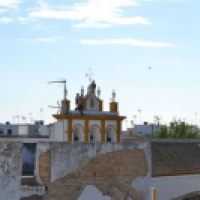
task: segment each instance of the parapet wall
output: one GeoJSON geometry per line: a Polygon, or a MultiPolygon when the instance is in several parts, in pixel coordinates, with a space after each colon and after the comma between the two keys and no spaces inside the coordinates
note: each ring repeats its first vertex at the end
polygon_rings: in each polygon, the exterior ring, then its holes
{"type": "Polygon", "coordinates": [[[22,159],[22,144],[18,142],[5,142],[5,141],[0,143],[0,199],[3,200],[18,200],[20,199],[21,191],[21,179],[22,159]]]}
{"type": "Polygon", "coordinates": [[[36,170],[37,180],[48,187],[48,192],[44,198],[50,200],[56,197],[61,199],[65,197],[67,199],[77,199],[83,193],[86,186],[89,185],[93,185],[105,195],[107,195],[113,198],[124,199],[129,197],[133,199],[148,200],[150,199],[150,184],[151,170],[150,141],[132,141],[131,142],[111,143],[74,143],[44,142],[38,143],[37,150],[37,155],[36,170]]]}

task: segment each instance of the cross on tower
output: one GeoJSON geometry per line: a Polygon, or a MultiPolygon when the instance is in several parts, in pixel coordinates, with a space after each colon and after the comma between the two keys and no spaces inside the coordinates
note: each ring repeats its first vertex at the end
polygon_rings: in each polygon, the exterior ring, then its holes
{"type": "Polygon", "coordinates": [[[89,73],[85,74],[85,76],[89,78],[90,83],[92,83],[92,76],[95,75],[91,72],[91,68],[89,68],[89,73]]]}

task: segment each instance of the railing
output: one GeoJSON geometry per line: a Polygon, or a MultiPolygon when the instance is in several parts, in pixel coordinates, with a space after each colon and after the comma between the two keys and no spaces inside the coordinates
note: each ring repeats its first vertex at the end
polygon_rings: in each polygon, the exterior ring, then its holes
{"type": "Polygon", "coordinates": [[[45,194],[45,186],[28,186],[25,185],[21,186],[21,198],[24,197],[29,197],[35,195],[41,196],[45,194]]]}

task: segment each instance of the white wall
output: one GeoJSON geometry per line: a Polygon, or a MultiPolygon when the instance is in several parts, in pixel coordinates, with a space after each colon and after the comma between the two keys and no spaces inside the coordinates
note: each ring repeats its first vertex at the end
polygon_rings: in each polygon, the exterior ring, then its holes
{"type": "Polygon", "coordinates": [[[54,123],[53,126],[53,130],[52,130],[53,132],[55,141],[63,141],[63,135],[65,130],[65,136],[64,134],[65,140],[66,141],[68,141],[68,138],[66,134],[66,129],[67,127],[66,122],[65,120],[64,127],[64,132],[63,129],[63,121],[58,121],[54,123]]]}
{"type": "Polygon", "coordinates": [[[18,129],[19,133],[19,135],[28,135],[28,126],[26,125],[19,125],[18,129]]]}
{"type": "Polygon", "coordinates": [[[80,126],[84,127],[84,120],[72,120],[72,128],[73,128],[77,125],[82,125],[80,126]]]}
{"type": "Polygon", "coordinates": [[[89,127],[93,126],[91,125],[97,125],[100,129],[101,127],[101,121],[99,120],[89,120],[89,127]]]}
{"type": "Polygon", "coordinates": [[[46,125],[40,125],[39,128],[40,132],[39,130],[40,135],[43,135],[48,136],[49,134],[49,127],[46,125]]]}
{"type": "Polygon", "coordinates": [[[146,125],[134,125],[133,134],[134,135],[138,135],[140,132],[142,136],[148,136],[152,134],[152,130],[154,132],[160,127],[154,124],[148,124],[146,125]],[[152,128],[153,125],[153,130],[152,128]]]}
{"type": "Polygon", "coordinates": [[[151,187],[155,187],[157,190],[157,199],[160,200],[169,200],[172,198],[173,198],[184,195],[188,193],[196,191],[200,191],[200,175],[188,175],[186,176],[177,176],[167,177],[151,178],[151,187]]]}
{"type": "Polygon", "coordinates": [[[117,128],[117,122],[114,120],[106,120],[105,123],[105,128],[109,127],[107,126],[112,126],[116,128],[117,128]]]}

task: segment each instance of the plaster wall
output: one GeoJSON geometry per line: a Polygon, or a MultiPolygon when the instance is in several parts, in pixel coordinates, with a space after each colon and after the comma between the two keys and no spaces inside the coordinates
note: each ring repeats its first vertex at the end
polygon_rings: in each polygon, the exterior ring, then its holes
{"type": "Polygon", "coordinates": [[[90,99],[93,97],[89,97],[91,98],[87,99],[87,110],[90,111],[99,111],[99,100],[98,102],[96,98],[94,98],[94,107],[91,107],[90,104],[90,99]]]}
{"type": "Polygon", "coordinates": [[[133,134],[133,135],[137,135],[141,133],[142,136],[148,136],[155,132],[159,129],[159,126],[154,124],[150,125],[152,124],[149,124],[145,125],[134,125],[133,134]]]}
{"type": "Polygon", "coordinates": [[[72,120],[72,127],[74,127],[76,125],[82,125],[80,126],[84,127],[84,120],[72,120]]]}
{"type": "Polygon", "coordinates": [[[22,157],[21,158],[22,152],[22,144],[18,142],[1,142],[0,145],[0,199],[3,200],[18,200],[20,199],[21,191],[21,175],[22,161],[21,163],[22,157]]]}
{"type": "Polygon", "coordinates": [[[101,122],[98,120],[89,120],[89,127],[93,126],[91,125],[97,125],[100,129],[101,127],[101,122]]]}
{"type": "MultiPolygon", "coordinates": [[[[141,200],[150,200],[150,178],[151,174],[150,157],[150,145],[149,141],[130,141],[132,142],[110,143],[102,143],[98,142],[94,143],[64,143],[56,142],[38,143],[36,169],[37,179],[41,181],[45,179],[49,188],[48,191],[54,195],[63,195],[68,192],[70,194],[75,193],[80,197],[87,185],[92,185],[97,187],[96,193],[98,196],[98,190],[100,190],[103,195],[111,197],[121,195],[120,200],[125,198],[127,194],[133,196],[137,199],[139,194],[141,200]],[[40,166],[50,166],[50,169],[45,168],[40,170],[40,166]],[[79,191],[80,195],[76,193],[80,188],[81,190],[79,191]],[[47,178],[47,171],[50,172],[47,178]],[[38,163],[44,161],[48,163],[38,163]],[[43,157],[39,159],[41,154],[43,157]],[[48,158],[50,154],[51,159],[48,158]],[[105,192],[111,190],[109,193],[105,192]]],[[[69,198],[74,199],[70,195],[69,198]]],[[[51,199],[49,196],[47,199],[51,199]]]]}
{"type": "Polygon", "coordinates": [[[105,128],[106,128],[110,125],[115,127],[115,130],[117,126],[117,122],[113,120],[106,120],[105,123],[105,128]]]}
{"type": "Polygon", "coordinates": [[[18,125],[8,124],[9,125],[4,124],[0,124],[0,129],[3,130],[4,134],[4,135],[8,135],[8,129],[11,129],[12,131],[12,135],[18,135],[19,132],[18,125]]]}
{"type": "Polygon", "coordinates": [[[39,131],[40,135],[45,135],[46,136],[51,135],[49,133],[50,131],[48,126],[46,125],[40,125],[39,127],[39,131]]]}
{"type": "Polygon", "coordinates": [[[169,200],[173,198],[181,196],[191,192],[198,191],[200,190],[200,175],[188,175],[184,176],[171,176],[165,177],[151,178],[151,187],[155,187],[157,190],[157,199],[160,200],[169,200]]]}
{"type": "Polygon", "coordinates": [[[68,139],[66,132],[68,128],[66,121],[67,122],[65,119],[64,124],[64,132],[63,129],[63,121],[58,121],[54,123],[53,133],[54,137],[55,140],[58,141],[63,141],[63,134],[65,131],[64,137],[66,142],[68,139]]]}
{"type": "Polygon", "coordinates": [[[19,135],[28,135],[28,126],[26,125],[21,125],[17,128],[19,128],[19,135]]]}

